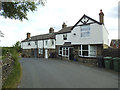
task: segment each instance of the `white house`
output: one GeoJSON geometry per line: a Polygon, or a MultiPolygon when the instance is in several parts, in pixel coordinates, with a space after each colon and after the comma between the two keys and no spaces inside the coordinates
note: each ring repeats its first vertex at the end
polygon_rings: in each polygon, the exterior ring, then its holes
{"type": "Polygon", "coordinates": [[[27,38],[21,42],[22,54],[23,56],[28,57],[38,57],[47,58],[51,56],[50,54],[54,53],[55,51],[55,35],[54,30],[55,29],[51,28],[50,27],[49,32],[50,33],[41,35],[33,36],[31,38],[30,33],[27,33],[27,38]]]}
{"type": "Polygon", "coordinates": [[[108,32],[105,27],[104,22],[104,15],[102,11],[103,10],[100,10],[99,17],[100,21],[99,22],[93,19],[86,15],[83,15],[81,18],[75,25],[67,27],[67,26],[64,22],[60,31],[56,32],[55,33],[53,28],[50,28],[49,32],[50,32],[49,34],[45,34],[36,36],[30,37],[30,33],[27,34],[27,39],[23,40],[22,43],[21,47],[23,50],[23,54],[25,54],[27,56],[43,57],[47,58],[51,56],[56,55],[56,57],[63,59],[71,60],[76,59],[76,60],[89,59],[94,59],[98,56],[101,56],[103,48],[108,48],[108,32]],[[52,55],[50,54],[55,53],[52,55]]]}
{"type": "Polygon", "coordinates": [[[86,15],[82,15],[84,16],[73,26],[67,27],[67,26],[64,22],[63,25],[62,29],[58,32],[56,34],[56,49],[57,57],[61,58],[62,59],[66,59],[70,60],[77,59],[81,59],[82,61],[83,57],[85,60],[85,58],[90,59],[92,58],[93,59],[97,57],[97,56],[101,56],[102,54],[103,47],[104,48],[108,48],[108,32],[105,27],[104,24],[104,15],[101,9],[100,11],[100,15],[99,13],[100,21],[100,22],[97,21],[91,18],[86,15]]]}

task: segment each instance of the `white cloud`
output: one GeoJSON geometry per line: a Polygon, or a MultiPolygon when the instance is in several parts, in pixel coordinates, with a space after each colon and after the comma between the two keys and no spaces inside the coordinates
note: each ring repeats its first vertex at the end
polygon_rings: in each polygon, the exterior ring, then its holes
{"type": "Polygon", "coordinates": [[[5,36],[4,38],[0,38],[1,42],[0,41],[0,46],[9,46],[13,45],[16,41],[20,41],[26,38],[26,33],[29,32],[30,32],[32,36],[45,33],[48,33],[50,27],[54,27],[56,32],[57,31],[62,28],[61,27],[63,22],[66,22],[68,26],[74,25],[82,16],[84,14],[88,15],[89,16],[94,19],[99,21],[99,16],[98,16],[100,8],[101,10],[102,8],[105,15],[105,25],[109,32],[110,34],[110,39],[111,38],[116,38],[117,26],[117,19],[112,18],[107,16],[110,11],[112,7],[116,7],[118,4],[118,0],[47,0],[46,6],[42,7],[40,6],[38,7],[38,11],[34,12],[35,13],[29,12],[28,15],[29,21],[24,20],[23,22],[22,22],[18,20],[5,19],[2,17],[0,17],[0,29],[4,34],[5,32],[5,36]],[[113,34],[110,33],[115,33],[113,34]]]}

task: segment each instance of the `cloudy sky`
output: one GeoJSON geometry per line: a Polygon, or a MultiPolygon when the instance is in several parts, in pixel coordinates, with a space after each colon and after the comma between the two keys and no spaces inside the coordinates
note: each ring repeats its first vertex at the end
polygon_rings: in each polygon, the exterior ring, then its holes
{"type": "Polygon", "coordinates": [[[22,22],[18,20],[6,19],[1,16],[0,17],[0,30],[5,34],[4,37],[0,37],[0,46],[11,46],[13,45],[18,41],[24,40],[26,37],[26,33],[29,32],[31,33],[31,36],[39,35],[40,34],[44,34],[49,32],[49,28],[52,27],[55,29],[55,33],[56,32],[61,29],[63,21],[64,22],[68,25],[66,26],[72,26],[85,14],[90,17],[98,21],[99,21],[99,15],[98,15],[101,8],[103,10],[105,17],[104,15],[104,20],[105,26],[109,33],[109,40],[118,38],[118,4],[119,0],[47,0],[47,2],[45,6],[39,6],[37,10],[38,11],[28,13],[28,22],[27,20],[23,20],[22,22]]]}

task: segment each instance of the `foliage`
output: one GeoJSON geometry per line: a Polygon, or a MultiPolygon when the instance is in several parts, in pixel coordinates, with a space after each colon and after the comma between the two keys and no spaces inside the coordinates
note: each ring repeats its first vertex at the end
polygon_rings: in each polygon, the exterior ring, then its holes
{"type": "Polygon", "coordinates": [[[20,82],[21,74],[21,68],[20,64],[18,60],[15,60],[15,64],[13,69],[11,73],[5,81],[4,86],[3,84],[2,88],[17,88],[17,84],[20,82]]]}
{"type": "Polygon", "coordinates": [[[3,88],[17,88],[17,84],[20,82],[21,74],[21,67],[19,61],[19,56],[20,46],[20,42],[19,41],[17,42],[16,43],[13,47],[6,47],[2,48],[5,49],[3,51],[4,55],[7,55],[8,53],[12,55],[12,59],[14,60],[14,66],[12,71],[8,77],[5,81],[2,87],[3,88]]]}
{"type": "Polygon", "coordinates": [[[14,50],[18,51],[16,52],[21,52],[21,44],[18,40],[14,46],[13,45],[14,50]]]}
{"type": "Polygon", "coordinates": [[[21,1],[17,2],[13,0],[11,1],[13,2],[2,2],[2,7],[0,11],[0,15],[6,17],[4,18],[17,19],[22,21],[24,19],[28,20],[27,16],[27,12],[32,11],[32,12],[37,10],[37,5],[41,5],[40,4],[44,5],[44,3],[45,5],[44,0],[37,0],[40,2],[19,2],[21,1]]]}
{"type": "Polygon", "coordinates": [[[15,60],[18,59],[19,54],[21,51],[21,50],[20,46],[21,48],[20,43],[19,41],[12,47],[2,47],[2,57],[3,61],[9,54],[11,54],[13,59],[15,60]]]}

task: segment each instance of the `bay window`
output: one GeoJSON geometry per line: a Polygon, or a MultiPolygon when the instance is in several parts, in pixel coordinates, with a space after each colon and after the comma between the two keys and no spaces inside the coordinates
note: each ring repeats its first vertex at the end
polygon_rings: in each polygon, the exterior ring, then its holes
{"type": "Polygon", "coordinates": [[[80,45],[79,50],[79,56],[84,56],[82,57],[87,56],[88,58],[88,56],[92,57],[91,56],[95,57],[96,55],[96,46],[94,45],[80,45]]]}

